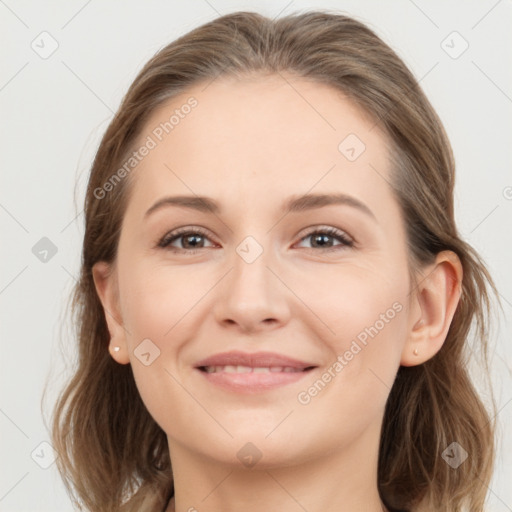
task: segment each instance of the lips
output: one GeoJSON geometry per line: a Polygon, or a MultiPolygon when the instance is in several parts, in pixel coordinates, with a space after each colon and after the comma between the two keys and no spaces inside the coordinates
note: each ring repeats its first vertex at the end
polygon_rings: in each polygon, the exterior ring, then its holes
{"type": "Polygon", "coordinates": [[[208,382],[233,392],[250,393],[257,393],[270,390],[296,381],[301,379],[317,366],[310,363],[279,354],[270,352],[246,353],[238,351],[232,351],[214,355],[198,362],[195,367],[208,382]]]}
{"type": "Polygon", "coordinates": [[[220,372],[229,373],[275,373],[284,372],[286,373],[301,372],[306,370],[289,367],[273,367],[275,366],[267,367],[253,367],[240,365],[234,366],[235,365],[216,366],[212,366],[211,365],[203,367],[203,371],[205,371],[208,373],[222,373],[220,372]]]}
{"type": "Polygon", "coordinates": [[[238,351],[232,351],[214,355],[198,362],[195,367],[204,370],[208,368],[228,368],[228,372],[233,372],[233,368],[243,368],[237,372],[247,373],[256,369],[267,368],[271,371],[277,371],[276,369],[284,369],[284,371],[303,371],[316,366],[311,363],[305,362],[282,355],[276,353],[268,352],[246,353],[238,351]]]}

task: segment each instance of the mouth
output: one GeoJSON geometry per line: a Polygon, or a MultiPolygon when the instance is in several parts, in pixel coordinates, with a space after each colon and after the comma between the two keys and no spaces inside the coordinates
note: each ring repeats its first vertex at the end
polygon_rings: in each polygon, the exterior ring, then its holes
{"type": "Polygon", "coordinates": [[[267,352],[252,353],[246,353],[238,351],[233,351],[215,355],[199,362],[195,368],[209,383],[232,392],[243,393],[259,393],[277,388],[298,381],[311,373],[318,366],[279,354],[267,352]]]}
{"type": "Polygon", "coordinates": [[[239,365],[236,366],[232,365],[227,365],[223,366],[204,366],[198,367],[199,370],[208,373],[236,373],[240,374],[253,373],[290,373],[305,372],[315,368],[315,366],[311,366],[304,368],[298,368],[283,366],[255,367],[239,365]]]}

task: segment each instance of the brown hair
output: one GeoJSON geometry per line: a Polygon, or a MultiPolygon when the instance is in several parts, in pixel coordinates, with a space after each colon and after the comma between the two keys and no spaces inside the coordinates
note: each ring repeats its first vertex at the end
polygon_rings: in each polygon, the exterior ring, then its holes
{"type": "Polygon", "coordinates": [[[73,297],[72,309],[77,328],[79,354],[76,371],[55,406],[52,429],[53,443],[59,454],[58,466],[65,483],[76,504],[94,512],[161,510],[174,491],[166,434],[151,417],[139,395],[130,365],[118,365],[108,353],[109,335],[103,309],[96,292],[91,269],[97,261],[114,262],[131,179],[124,179],[100,200],[96,193],[128,157],[149,116],[166,100],[186,91],[191,85],[212,80],[221,75],[243,76],[252,73],[279,73],[284,71],[333,86],[344,93],[373,118],[391,140],[390,156],[393,162],[392,185],[406,224],[411,270],[433,260],[438,251],[449,250],[456,252],[463,266],[462,295],[444,344],[436,356],[419,366],[400,367],[386,405],[379,450],[378,487],[382,500],[390,510],[419,510],[419,504],[439,511],[482,510],[493,468],[495,426],[468,375],[467,364],[471,327],[476,323],[475,340],[481,349],[487,375],[488,319],[491,309],[487,286],[498,296],[493,281],[476,251],[460,238],[453,216],[454,160],[443,126],[415,79],[397,54],[364,24],[331,10],[293,14],[274,21],[256,13],[240,12],[222,16],[195,29],[163,48],[144,66],[129,89],[103,137],[92,166],[85,201],[85,228],[81,272],[73,297]],[[440,454],[455,440],[470,456],[456,471],[445,462],[440,454]]]}

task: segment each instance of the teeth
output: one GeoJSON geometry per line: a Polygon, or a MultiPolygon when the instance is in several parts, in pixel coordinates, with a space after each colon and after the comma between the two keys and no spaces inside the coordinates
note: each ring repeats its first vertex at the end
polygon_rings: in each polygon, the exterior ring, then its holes
{"type": "Polygon", "coordinates": [[[259,367],[255,367],[254,369],[253,367],[253,373],[270,373],[270,368],[259,367]]]}
{"type": "Polygon", "coordinates": [[[283,372],[288,373],[304,371],[300,369],[289,367],[251,367],[239,365],[238,366],[230,365],[225,366],[206,366],[204,370],[208,373],[222,373],[220,372],[229,373],[272,373],[283,372]]]}

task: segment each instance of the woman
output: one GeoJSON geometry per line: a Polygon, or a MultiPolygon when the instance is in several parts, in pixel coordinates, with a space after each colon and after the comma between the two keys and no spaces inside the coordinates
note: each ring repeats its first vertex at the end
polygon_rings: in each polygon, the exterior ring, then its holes
{"type": "Polygon", "coordinates": [[[478,254],[458,236],[453,209],[454,161],[443,126],[409,70],[395,53],[363,24],[337,13],[313,12],[271,20],[255,13],[225,15],[188,33],[158,52],[137,76],[103,138],[91,169],[85,205],[86,224],[81,275],[73,300],[80,340],[78,369],[56,406],[53,433],[59,468],[78,504],[90,511],[356,510],[361,511],[482,510],[493,464],[494,425],[466,372],[465,347],[472,319],[476,319],[481,347],[486,352],[487,285],[495,292],[494,284],[478,254]]]}

